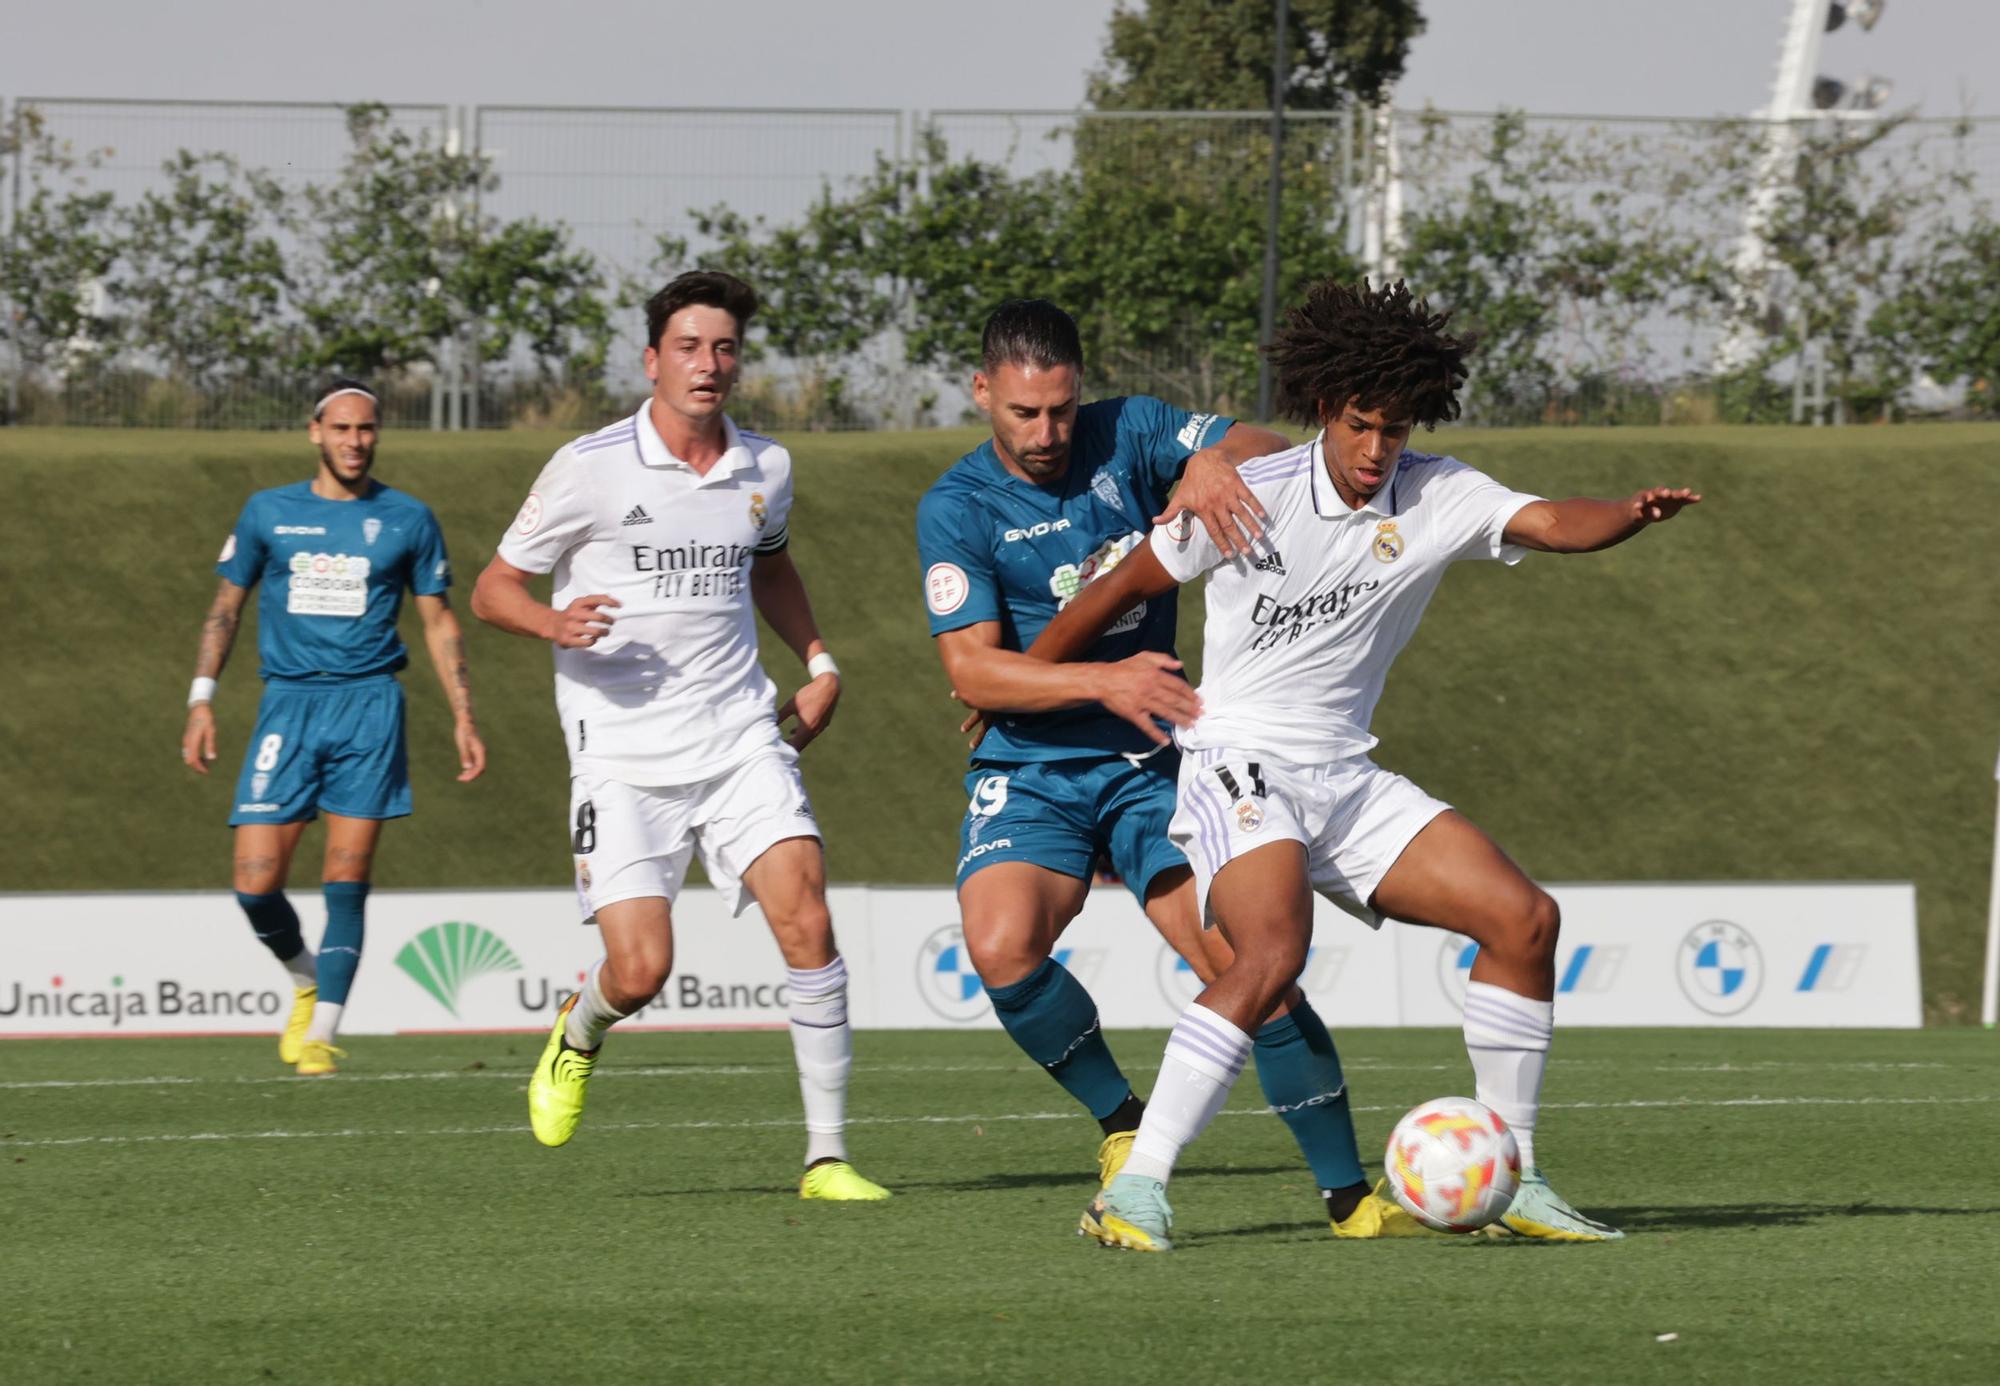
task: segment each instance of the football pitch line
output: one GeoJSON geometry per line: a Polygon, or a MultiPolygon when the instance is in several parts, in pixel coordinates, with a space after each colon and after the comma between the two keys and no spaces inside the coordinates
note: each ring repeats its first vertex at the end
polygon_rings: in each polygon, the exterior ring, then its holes
{"type": "MultiPolygon", "coordinates": [[[[525,1124],[506,1124],[429,1128],[282,1130],[106,1135],[18,1140],[0,1137],[0,1151],[60,1147],[202,1144],[263,1141],[518,1135],[529,1130],[525,1124]]],[[[2000,1093],[1953,1097],[1748,1097],[1713,1099],[1674,1098],[1542,1103],[1540,1109],[1572,1111],[1786,1107],[1883,1107],[1981,1105],[2000,1102],[2000,1093]]],[[[945,1125],[979,1125],[1076,1119],[1077,1111],[1071,1110],[981,1115],[918,1115],[849,1117],[848,1126],[945,1125]]],[[[803,1124],[797,1116],[774,1119],[618,1122],[592,1123],[592,1132],[796,1129],[803,1124]]],[[[1267,1116],[1269,1108],[1243,1108],[1222,1111],[1220,1117],[1267,1116]]],[[[1399,1113],[1399,1106],[1354,1106],[1356,1114],[1399,1113]]]]}
{"type": "MultiPolygon", "coordinates": [[[[1703,1064],[1638,1065],[1611,1060],[1557,1060],[1550,1067],[1562,1070],[1615,1066],[1627,1072],[1721,1074],[1798,1069],[1836,1068],[1845,1072],[1947,1069],[1954,1065],[1939,1062],[1855,1063],[1809,1060],[1703,1064]]],[[[274,1076],[199,1077],[158,1075],[124,1078],[0,1081],[0,1091],[196,1086],[289,1085],[300,1081],[294,1073],[274,1076]]],[[[796,1077],[796,1068],[787,1062],[770,1064],[684,1065],[605,1068],[595,1078],[796,1077]]],[[[481,1068],[341,1074],[339,1085],[466,1080],[508,1080],[525,1084],[529,1070],[481,1068]]],[[[1032,1063],[936,1065],[928,1064],[855,1064],[856,1075],[1004,1073],[1036,1071],[1032,1063]]],[[[1463,1062],[1408,1064],[1365,1061],[1342,1064],[1351,1073],[1414,1073],[1464,1070],[1463,1062]]],[[[1158,1065],[1137,1063],[1120,1065],[1131,1072],[1157,1072],[1158,1065]]]]}

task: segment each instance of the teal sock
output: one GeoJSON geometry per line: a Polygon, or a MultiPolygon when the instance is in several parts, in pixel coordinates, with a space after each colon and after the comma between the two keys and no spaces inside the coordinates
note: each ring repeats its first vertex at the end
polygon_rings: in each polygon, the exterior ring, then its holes
{"type": "Polygon", "coordinates": [[[1303,996],[1293,1010],[1267,1023],[1253,1038],[1258,1077],[1267,1102],[1291,1130],[1322,1191],[1345,1189],[1365,1182],[1341,1066],[1332,1038],[1303,996]]]}
{"type": "Polygon", "coordinates": [[[987,991],[1000,1022],[1019,1047],[1044,1068],[1099,1121],[1112,1117],[1132,1095],[1132,1088],[1119,1069],[1102,1034],[1097,1008],[1085,988],[1063,967],[1050,958],[1020,982],[987,991]]]}
{"type": "Polygon", "coordinates": [[[370,889],[367,882],[326,882],[322,888],[327,910],[327,924],[318,953],[317,983],[320,1001],[342,1005],[346,1002],[359,964],[365,931],[365,901],[370,889]]]}
{"type": "Polygon", "coordinates": [[[254,895],[236,892],[236,899],[247,917],[256,936],[280,962],[289,962],[304,951],[305,945],[297,915],[284,892],[280,890],[266,894],[254,895]]]}

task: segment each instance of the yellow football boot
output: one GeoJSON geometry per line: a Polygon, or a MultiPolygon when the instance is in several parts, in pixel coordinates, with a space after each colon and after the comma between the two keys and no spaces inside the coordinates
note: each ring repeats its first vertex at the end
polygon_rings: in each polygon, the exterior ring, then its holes
{"type": "Polygon", "coordinates": [[[881,1201],[891,1197],[890,1192],[862,1176],[846,1160],[822,1160],[809,1167],[800,1182],[800,1198],[808,1200],[847,1201],[881,1201]]]}
{"type": "Polygon", "coordinates": [[[1137,1131],[1132,1130],[1112,1133],[1104,1137],[1097,1154],[1097,1163],[1101,1190],[1107,1188],[1123,1167],[1130,1154],[1137,1131]]]}
{"type": "Polygon", "coordinates": [[[1364,1196],[1346,1219],[1330,1222],[1335,1238],[1350,1239],[1369,1239],[1444,1235],[1420,1222],[1386,1191],[1386,1180],[1378,1181],[1373,1191],[1364,1196]]]}
{"type": "Polygon", "coordinates": [[[578,998],[573,994],[559,1009],[551,1034],[529,1082],[528,1097],[531,1125],[535,1138],[544,1146],[557,1147],[567,1142],[574,1134],[580,1120],[588,1084],[599,1050],[576,1050],[565,1038],[566,1019],[578,998]]]}
{"type": "Polygon", "coordinates": [[[347,1058],[347,1052],[326,1041],[305,1040],[302,1045],[295,1069],[298,1076],[324,1076],[338,1073],[334,1060],[347,1058]]]}
{"type": "Polygon", "coordinates": [[[316,986],[294,988],[294,1002],[286,1025],[280,1037],[279,1051],[281,1062],[289,1066],[296,1066],[302,1057],[304,1042],[318,994],[316,986]]]}

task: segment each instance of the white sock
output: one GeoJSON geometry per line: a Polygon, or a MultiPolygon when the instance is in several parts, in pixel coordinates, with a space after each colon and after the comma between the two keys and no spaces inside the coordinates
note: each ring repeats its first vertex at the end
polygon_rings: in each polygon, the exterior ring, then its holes
{"type": "Polygon", "coordinates": [[[323,1000],[315,1000],[312,1017],[305,1037],[307,1041],[330,1043],[334,1040],[345,1003],[336,1003],[323,1000]]]}
{"type": "Polygon", "coordinates": [[[1474,981],[1468,983],[1463,1010],[1464,1039],[1476,1078],[1476,1099],[1497,1113],[1515,1132],[1524,1169],[1534,1165],[1534,1134],[1541,1088],[1553,1026],[1553,1002],[1533,1000],[1491,984],[1474,981]]]}
{"type": "Polygon", "coordinates": [[[821,969],[787,969],[789,1027],[799,1074],[808,1135],[807,1164],[823,1159],[847,1159],[844,1137],[845,1095],[852,1062],[852,1034],[847,1015],[847,974],[843,959],[837,956],[821,969]]]}
{"type": "Polygon", "coordinates": [[[1161,1068],[1123,1173],[1166,1181],[1183,1149],[1195,1139],[1223,1106],[1251,1051],[1253,1039],[1219,1014],[1197,1003],[1186,1007],[1170,1036],[1161,1068]]]}
{"type": "Polygon", "coordinates": [[[598,1048],[607,1029],[627,1014],[613,1007],[607,1000],[601,986],[601,974],[606,960],[600,959],[592,968],[565,1023],[565,1037],[573,1048],[586,1051],[598,1048]]]}
{"type": "Polygon", "coordinates": [[[317,987],[317,954],[309,947],[305,947],[299,954],[283,963],[291,977],[295,990],[317,987]]]}

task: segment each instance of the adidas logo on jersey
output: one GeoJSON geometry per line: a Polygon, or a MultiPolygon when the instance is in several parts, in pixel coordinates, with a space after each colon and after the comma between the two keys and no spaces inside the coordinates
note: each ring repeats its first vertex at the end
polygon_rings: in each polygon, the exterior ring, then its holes
{"type": "Polygon", "coordinates": [[[625,526],[629,526],[653,523],[652,518],[641,505],[635,505],[626,515],[621,523],[625,526]]]}
{"type": "Polygon", "coordinates": [[[1255,560],[1252,565],[1255,570],[1269,572],[1281,575],[1286,575],[1287,571],[1282,562],[1281,555],[1277,550],[1273,549],[1266,555],[1255,560]]]}

